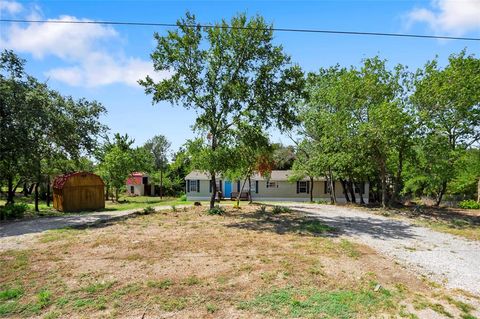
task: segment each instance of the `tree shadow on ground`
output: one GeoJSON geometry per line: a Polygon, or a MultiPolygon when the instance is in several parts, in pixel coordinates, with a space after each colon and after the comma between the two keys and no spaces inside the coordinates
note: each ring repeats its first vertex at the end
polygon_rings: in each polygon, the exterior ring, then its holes
{"type": "Polygon", "coordinates": [[[387,213],[404,216],[405,217],[415,219],[421,219],[433,222],[442,222],[450,225],[453,227],[468,227],[466,226],[480,227],[480,211],[458,209],[445,207],[433,207],[409,205],[410,206],[405,206],[401,209],[391,209],[387,211],[387,213]]]}
{"type": "Polygon", "coordinates": [[[262,212],[259,210],[254,213],[236,214],[235,216],[241,219],[241,221],[228,224],[227,227],[237,228],[263,232],[273,232],[279,234],[296,234],[310,236],[317,236],[336,237],[344,235],[349,236],[355,236],[368,235],[374,238],[381,239],[392,239],[413,238],[417,235],[412,231],[415,226],[400,221],[394,220],[364,217],[330,217],[320,216],[299,210],[293,210],[289,213],[285,213],[274,215],[268,212],[262,212]]]}

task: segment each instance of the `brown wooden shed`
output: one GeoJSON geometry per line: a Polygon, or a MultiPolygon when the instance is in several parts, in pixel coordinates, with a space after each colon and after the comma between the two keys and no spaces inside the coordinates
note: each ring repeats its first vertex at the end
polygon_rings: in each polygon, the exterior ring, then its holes
{"type": "Polygon", "coordinates": [[[104,191],[104,181],[97,175],[86,172],[76,172],[63,175],[57,176],[53,183],[53,207],[59,211],[69,212],[95,210],[105,208],[104,191]]]}

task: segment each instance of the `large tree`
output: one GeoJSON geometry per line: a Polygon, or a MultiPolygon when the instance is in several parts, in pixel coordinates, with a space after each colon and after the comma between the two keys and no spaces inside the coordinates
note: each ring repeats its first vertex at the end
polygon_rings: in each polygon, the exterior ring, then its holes
{"type": "Polygon", "coordinates": [[[268,24],[259,15],[249,19],[243,14],[235,16],[229,21],[224,20],[206,28],[198,25],[194,15],[187,13],[185,18],[178,20],[176,31],[168,31],[167,35],[154,34],[158,46],[151,55],[156,72],[170,71],[171,77],[156,82],[150,76],[140,82],[145,88],[146,94],[152,94],[154,103],[165,101],[196,111],[197,116],[194,128],[203,142],[196,145],[206,149],[201,153],[206,157],[199,168],[210,173],[213,189],[210,206],[214,206],[216,191],[216,179],[224,167],[224,155],[230,154],[227,149],[239,123],[245,122],[249,125],[264,128],[276,125],[281,129],[289,127],[295,119],[294,105],[302,90],[303,82],[303,74],[300,68],[292,64],[289,56],[284,53],[282,47],[273,43],[273,33],[272,26],[268,24]]]}
{"type": "Polygon", "coordinates": [[[167,139],[164,135],[157,135],[145,142],[144,148],[151,153],[154,159],[155,169],[160,172],[160,198],[162,198],[164,190],[163,189],[163,176],[168,163],[168,157],[167,157],[171,143],[167,139]]]}
{"type": "Polygon", "coordinates": [[[439,205],[450,181],[454,176],[454,169],[456,162],[467,148],[478,144],[480,140],[480,60],[473,55],[467,55],[464,50],[460,53],[451,55],[448,60],[448,64],[443,68],[439,66],[436,60],[428,62],[425,67],[417,72],[415,85],[416,90],[412,98],[422,129],[421,133],[422,145],[419,149],[422,157],[435,159],[436,165],[428,169],[431,164],[429,160],[425,161],[426,167],[417,167],[419,172],[428,172],[426,176],[433,192],[436,196],[436,204],[439,205]]]}

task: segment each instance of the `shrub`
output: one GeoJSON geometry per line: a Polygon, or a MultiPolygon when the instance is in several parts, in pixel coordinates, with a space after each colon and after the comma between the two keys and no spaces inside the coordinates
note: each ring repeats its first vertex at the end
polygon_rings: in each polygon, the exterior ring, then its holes
{"type": "Polygon", "coordinates": [[[177,212],[177,209],[175,205],[172,205],[171,208],[173,212],[177,212]]]}
{"type": "Polygon", "coordinates": [[[460,202],[459,202],[458,206],[461,208],[466,209],[480,209],[480,203],[477,202],[473,200],[465,200],[460,202]]]}
{"type": "Polygon", "coordinates": [[[22,204],[9,204],[2,207],[0,207],[0,217],[3,218],[8,219],[12,219],[23,218],[24,216],[25,211],[28,209],[28,205],[24,203],[20,203],[22,204]]]}
{"type": "Polygon", "coordinates": [[[186,200],[187,202],[187,198],[186,194],[184,194],[180,196],[179,201],[185,202],[186,200]]]}
{"type": "Polygon", "coordinates": [[[291,211],[292,210],[288,207],[280,206],[274,206],[272,210],[272,214],[273,214],[290,213],[291,211]]]}
{"type": "Polygon", "coordinates": [[[259,210],[257,212],[261,214],[265,214],[266,212],[266,207],[265,205],[261,205],[259,210]]]}
{"type": "Polygon", "coordinates": [[[217,205],[217,206],[213,207],[215,208],[209,209],[207,213],[210,215],[223,215],[225,212],[225,210],[221,207],[217,205]]]}
{"type": "Polygon", "coordinates": [[[155,213],[155,209],[153,207],[149,206],[148,206],[144,208],[142,212],[142,214],[146,215],[150,214],[155,213]]]}

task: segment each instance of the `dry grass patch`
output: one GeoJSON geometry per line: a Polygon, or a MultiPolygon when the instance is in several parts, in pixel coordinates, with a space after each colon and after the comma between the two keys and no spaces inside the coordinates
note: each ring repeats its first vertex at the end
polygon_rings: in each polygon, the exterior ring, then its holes
{"type": "Polygon", "coordinates": [[[0,254],[0,316],[89,318],[120,317],[156,318],[166,316],[179,318],[198,317],[322,317],[329,318],[375,317],[385,314],[394,316],[413,315],[418,294],[431,305],[441,304],[445,311],[454,315],[471,313],[475,311],[468,303],[462,304],[446,298],[436,302],[432,292],[442,288],[432,288],[369,248],[338,237],[336,230],[295,212],[262,210],[255,206],[247,206],[240,209],[226,208],[222,215],[208,215],[205,208],[193,208],[185,212],[171,211],[136,217],[124,221],[107,223],[84,230],[60,230],[48,232],[27,251],[11,251],[0,254]]]}

